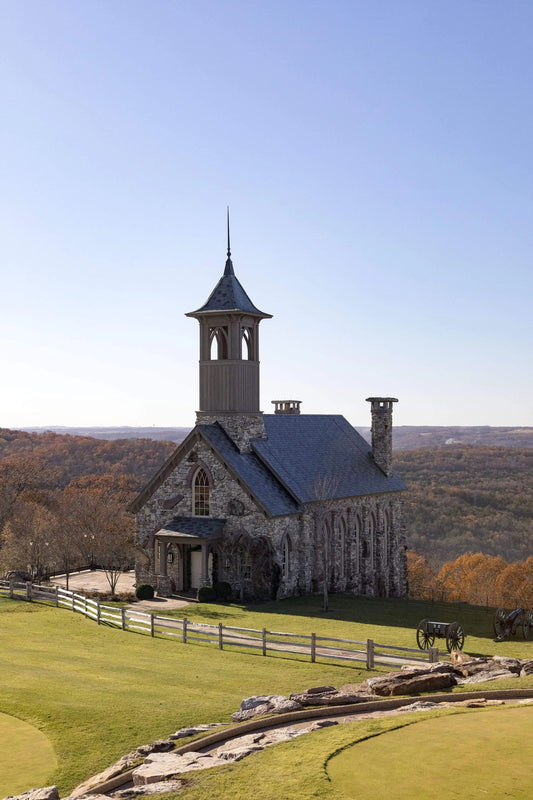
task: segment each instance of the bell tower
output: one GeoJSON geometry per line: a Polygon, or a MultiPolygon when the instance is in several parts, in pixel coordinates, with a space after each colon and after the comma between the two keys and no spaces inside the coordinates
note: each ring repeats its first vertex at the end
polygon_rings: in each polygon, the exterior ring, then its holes
{"type": "Polygon", "coordinates": [[[201,308],[185,315],[198,320],[200,327],[199,395],[198,424],[209,424],[217,420],[238,444],[241,450],[249,450],[248,440],[265,436],[260,405],[259,322],[272,316],[261,311],[253,304],[235,275],[231,258],[228,210],[227,223],[227,257],[224,272],[205,304],[201,308]]]}

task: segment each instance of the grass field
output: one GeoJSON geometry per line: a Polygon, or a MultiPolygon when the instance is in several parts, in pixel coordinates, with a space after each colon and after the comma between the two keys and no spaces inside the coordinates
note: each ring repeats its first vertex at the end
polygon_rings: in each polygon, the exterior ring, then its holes
{"type": "Polygon", "coordinates": [[[42,785],[56,765],[55,754],[51,743],[45,735],[33,726],[14,717],[0,713],[0,797],[26,790],[30,784],[37,787],[42,785]],[[20,764],[24,764],[24,773],[21,773],[20,764]]]}
{"type": "MultiPolygon", "coordinates": [[[[59,763],[44,783],[58,783],[62,795],[134,747],[165,736],[191,722],[228,721],[244,697],[261,693],[288,693],[321,684],[339,685],[363,680],[369,673],[353,667],[311,663],[287,657],[263,658],[258,654],[240,653],[152,638],[99,625],[67,610],[0,598],[0,617],[3,651],[0,663],[1,711],[26,721],[44,733],[52,743],[59,763]]],[[[429,606],[398,601],[358,600],[337,595],[331,598],[331,612],[323,614],[319,598],[304,598],[256,607],[191,605],[175,615],[195,620],[283,631],[315,633],[354,639],[374,638],[377,642],[414,646],[414,629],[421,618],[459,619],[469,635],[464,649],[471,653],[497,653],[522,657],[533,656],[533,644],[518,639],[496,645],[492,640],[491,617],[484,610],[461,606],[429,606]]],[[[253,791],[254,798],[328,797],[332,787],[323,767],[331,754],[354,740],[349,725],[317,732],[288,745],[282,745],[195,781],[182,798],[231,796],[220,793],[223,782],[232,781],[232,797],[249,797],[245,784],[265,768],[270,782],[253,791]],[[285,786],[282,793],[274,790],[277,784],[285,786]]],[[[533,677],[511,684],[533,686],[533,677]]]]}
{"type": "Polygon", "coordinates": [[[429,789],[434,796],[465,798],[483,797],[489,800],[499,800],[506,797],[527,799],[533,795],[533,777],[528,745],[533,739],[533,708],[529,706],[478,710],[474,712],[448,714],[443,718],[421,719],[416,723],[405,728],[392,730],[356,743],[346,748],[327,764],[327,773],[337,796],[352,800],[388,800],[394,786],[394,800],[409,800],[426,796],[429,789]],[[372,770],[370,788],[368,764],[386,764],[386,770],[372,770]]]}

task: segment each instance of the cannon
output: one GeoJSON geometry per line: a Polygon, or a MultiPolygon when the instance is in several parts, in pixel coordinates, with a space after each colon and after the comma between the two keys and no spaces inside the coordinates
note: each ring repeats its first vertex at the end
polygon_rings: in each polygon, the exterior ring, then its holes
{"type": "Polygon", "coordinates": [[[418,646],[421,650],[432,648],[436,638],[445,638],[448,652],[452,650],[462,650],[464,644],[465,636],[464,630],[461,624],[457,622],[450,623],[433,621],[424,618],[419,624],[416,631],[416,637],[418,646]]]}
{"type": "Polygon", "coordinates": [[[501,642],[516,634],[518,628],[522,627],[524,639],[528,640],[533,639],[533,611],[525,609],[524,607],[519,607],[509,613],[503,608],[498,608],[494,614],[493,627],[495,635],[495,641],[501,642]]]}

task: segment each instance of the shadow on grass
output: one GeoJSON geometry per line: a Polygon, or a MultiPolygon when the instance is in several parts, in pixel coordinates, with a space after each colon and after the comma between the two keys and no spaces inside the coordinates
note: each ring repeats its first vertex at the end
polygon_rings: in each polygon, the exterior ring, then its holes
{"type": "Polygon", "coordinates": [[[244,606],[245,610],[267,614],[298,616],[324,620],[331,619],[387,627],[410,628],[415,632],[420,621],[426,619],[450,623],[456,621],[462,625],[467,635],[474,636],[489,640],[493,640],[492,619],[493,609],[469,605],[465,603],[427,602],[414,600],[370,598],[344,594],[330,594],[329,599],[329,611],[323,611],[323,599],[321,595],[310,595],[274,602],[244,606]]]}

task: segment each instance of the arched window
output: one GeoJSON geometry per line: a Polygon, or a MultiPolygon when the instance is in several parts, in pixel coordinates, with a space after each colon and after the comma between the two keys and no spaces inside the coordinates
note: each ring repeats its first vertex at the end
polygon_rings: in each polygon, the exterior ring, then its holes
{"type": "Polygon", "coordinates": [[[282,544],[282,575],[284,579],[289,578],[292,570],[292,543],[289,535],[287,534],[284,538],[282,544]]]}
{"type": "Polygon", "coordinates": [[[206,472],[201,466],[195,474],[193,484],[193,512],[195,516],[209,516],[210,492],[209,480],[206,472]]]}
{"type": "Polygon", "coordinates": [[[391,524],[390,517],[390,513],[387,508],[384,513],[383,520],[383,556],[386,563],[387,563],[388,557],[389,543],[391,524]]]}
{"type": "Polygon", "coordinates": [[[361,516],[359,512],[355,515],[354,526],[355,545],[356,561],[355,567],[358,572],[361,568],[360,559],[362,555],[363,555],[361,551],[361,538],[363,529],[361,516]]]}
{"type": "Polygon", "coordinates": [[[377,528],[376,515],[374,511],[371,511],[369,518],[369,554],[371,561],[372,568],[374,568],[376,561],[376,538],[377,528]]]}
{"type": "Polygon", "coordinates": [[[253,331],[251,327],[242,326],[242,340],[241,344],[242,354],[242,360],[253,360],[254,356],[253,339],[253,331]]]}
{"type": "Polygon", "coordinates": [[[346,522],[344,517],[340,517],[337,522],[338,528],[339,563],[339,577],[341,578],[345,577],[347,570],[347,557],[346,534],[346,522]]]}
{"type": "Polygon", "coordinates": [[[228,359],[228,332],[227,327],[223,326],[221,327],[211,328],[209,333],[210,355],[211,360],[224,360],[228,359]],[[213,350],[216,345],[216,354],[215,359],[213,359],[213,350]]]}

